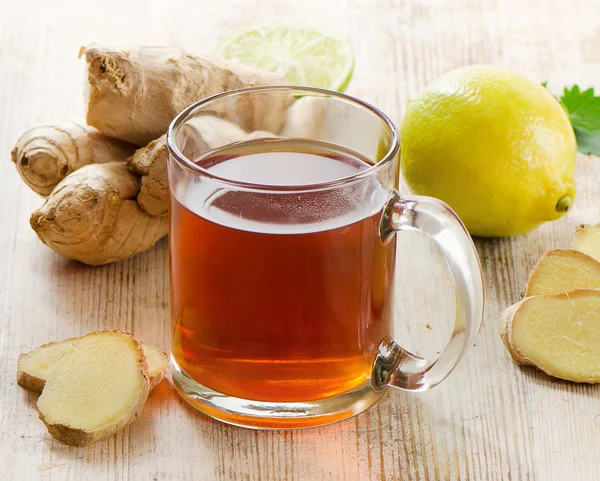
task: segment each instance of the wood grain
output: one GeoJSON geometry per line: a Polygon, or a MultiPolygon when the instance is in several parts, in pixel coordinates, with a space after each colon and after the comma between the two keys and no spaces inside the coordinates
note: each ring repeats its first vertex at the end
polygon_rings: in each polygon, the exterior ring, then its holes
{"type": "MultiPolygon", "coordinates": [[[[376,104],[398,121],[406,101],[430,80],[450,69],[470,63],[492,63],[517,69],[559,91],[566,83],[600,87],[600,4],[596,1],[528,0],[370,0],[278,0],[213,2],[208,0],[84,1],[67,0],[60,2],[33,0],[25,2],[3,2],[0,17],[0,152],[4,153],[0,168],[0,316],[0,474],[3,479],[34,480],[414,480],[600,480],[600,408],[598,387],[555,381],[536,371],[515,366],[501,344],[496,327],[499,311],[518,299],[529,270],[546,249],[567,246],[578,223],[600,221],[600,159],[582,156],[578,159],[576,207],[566,218],[518,238],[476,241],[488,285],[484,325],[475,346],[451,376],[436,389],[416,396],[390,390],[378,405],[358,417],[336,425],[304,431],[255,432],[223,425],[198,414],[179,399],[166,381],[152,393],[140,419],[118,435],[86,448],[69,448],[53,440],[36,417],[35,398],[15,385],[17,355],[42,343],[108,327],[132,330],[141,340],[167,347],[169,339],[167,241],[131,260],[99,268],[90,268],[60,259],[39,242],[27,223],[31,212],[42,200],[25,188],[9,158],[9,151],[22,131],[40,122],[82,115],[82,64],[76,57],[81,43],[178,45],[199,53],[210,52],[230,31],[248,24],[288,23],[313,25],[347,37],[355,47],[356,71],[349,92],[376,104]]],[[[448,335],[454,299],[442,261],[432,246],[414,234],[400,237],[399,266],[397,335],[403,343],[425,354],[439,351],[448,335]]]]}

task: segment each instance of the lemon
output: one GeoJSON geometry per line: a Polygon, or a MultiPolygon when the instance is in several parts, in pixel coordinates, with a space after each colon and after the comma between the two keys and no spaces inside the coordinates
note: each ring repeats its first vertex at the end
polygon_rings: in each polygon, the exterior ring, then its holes
{"type": "Polygon", "coordinates": [[[417,194],[436,197],[448,203],[462,219],[471,234],[484,237],[509,236],[528,232],[544,222],[560,218],[571,206],[575,196],[574,175],[576,152],[576,140],[568,117],[558,102],[544,87],[516,72],[491,66],[471,66],[452,71],[430,85],[416,98],[410,101],[401,125],[401,172],[412,191],[417,194]]]}
{"type": "Polygon", "coordinates": [[[243,29],[226,38],[216,51],[216,55],[226,59],[235,61],[258,69],[283,75],[294,85],[318,87],[343,92],[347,86],[352,76],[354,63],[352,49],[346,41],[318,30],[286,26],[262,26],[243,29]]]}

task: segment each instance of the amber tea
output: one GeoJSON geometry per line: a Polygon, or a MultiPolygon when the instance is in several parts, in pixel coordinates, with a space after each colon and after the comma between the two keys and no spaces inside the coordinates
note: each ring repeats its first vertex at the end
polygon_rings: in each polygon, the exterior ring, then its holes
{"type": "Polygon", "coordinates": [[[369,380],[377,346],[390,331],[390,301],[395,253],[395,242],[381,242],[379,234],[380,212],[388,194],[376,179],[337,189],[318,189],[298,196],[293,187],[333,181],[351,176],[370,167],[369,162],[354,152],[316,141],[292,140],[262,140],[233,145],[204,156],[196,164],[215,175],[241,182],[279,187],[283,192],[229,189],[202,179],[184,186],[172,196],[170,249],[172,302],[171,311],[174,325],[173,356],[178,366],[197,382],[215,391],[240,398],[262,401],[302,401],[322,399],[353,390],[369,380]],[[381,196],[379,201],[363,208],[360,199],[381,196]]]}
{"type": "MultiPolygon", "coordinates": [[[[340,93],[307,87],[268,86],[234,90],[202,100],[177,115],[167,133],[170,210],[171,311],[173,332],[171,359],[173,384],[182,398],[200,411],[219,420],[244,427],[282,429],[319,426],[358,415],[379,400],[389,386],[415,392],[430,389],[445,379],[475,340],[483,314],[483,285],[477,252],[467,230],[449,206],[436,199],[396,191],[400,150],[399,130],[383,112],[361,100],[340,93]],[[398,298],[394,299],[395,236],[408,229],[429,236],[440,250],[450,271],[456,296],[455,324],[445,349],[434,358],[423,358],[402,348],[393,337],[391,311],[398,298]]],[[[411,256],[408,247],[401,254],[411,256]]]]}

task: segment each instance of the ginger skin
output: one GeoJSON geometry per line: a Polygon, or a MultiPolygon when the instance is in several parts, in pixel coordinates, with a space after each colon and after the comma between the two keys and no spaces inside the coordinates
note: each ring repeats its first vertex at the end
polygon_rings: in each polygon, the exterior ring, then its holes
{"type": "Polygon", "coordinates": [[[72,172],[88,164],[103,163],[118,161],[123,161],[133,153],[135,149],[133,145],[118,139],[107,137],[98,130],[82,123],[69,120],[61,120],[51,124],[38,126],[28,130],[20,137],[11,153],[11,157],[25,183],[37,193],[44,196],[49,195],[57,184],[72,172]]]}
{"type": "Polygon", "coordinates": [[[168,216],[152,216],[142,210],[136,200],[141,184],[139,177],[130,172],[125,163],[92,164],[79,169],[60,182],[42,206],[32,213],[30,224],[42,241],[60,255],[91,265],[101,265],[126,259],[153,246],[158,240],[166,235],[168,230],[168,216]]]}
{"type": "MultiPolygon", "coordinates": [[[[175,116],[194,102],[225,91],[252,86],[286,84],[285,78],[276,74],[263,72],[230,62],[193,56],[178,48],[172,47],[136,47],[120,50],[91,46],[81,48],[79,57],[85,57],[87,64],[86,103],[86,121],[107,135],[127,141],[139,146],[144,146],[163,135],[175,116]]],[[[264,129],[274,131],[280,127],[282,116],[274,115],[274,104],[243,109],[240,114],[247,120],[247,130],[264,129]],[[267,125],[256,125],[266,121],[267,125]]]]}

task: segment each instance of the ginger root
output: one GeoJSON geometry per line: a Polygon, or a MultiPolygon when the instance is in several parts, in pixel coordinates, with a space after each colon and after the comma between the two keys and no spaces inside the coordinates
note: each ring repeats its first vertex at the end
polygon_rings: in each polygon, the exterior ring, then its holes
{"type": "Polygon", "coordinates": [[[600,262],[600,224],[596,225],[582,225],[577,228],[575,236],[570,248],[583,252],[600,262]]]}
{"type": "Polygon", "coordinates": [[[533,269],[527,284],[525,292],[525,297],[538,295],[555,294],[576,289],[600,289],[600,262],[584,253],[570,249],[555,249],[545,253],[533,269]]]}
{"type": "Polygon", "coordinates": [[[52,124],[35,127],[25,132],[19,139],[11,152],[11,157],[25,183],[40,195],[48,195],[60,181],[72,172],[88,164],[122,161],[133,154],[135,146],[121,140],[108,137],[96,129],[78,122],[67,120],[62,120],[52,124]]]}
{"type": "MultiPolygon", "coordinates": [[[[168,151],[165,134],[145,147],[138,149],[134,155],[128,160],[128,166],[131,171],[141,177],[141,187],[137,200],[142,209],[152,215],[163,215],[168,213],[168,202],[169,192],[167,168],[168,151]]],[[[194,159],[210,150],[218,148],[236,142],[247,141],[262,138],[274,138],[273,134],[263,131],[257,131],[248,133],[233,123],[211,115],[202,115],[190,119],[181,127],[180,136],[185,138],[183,154],[190,159],[194,159]]]]}
{"type": "Polygon", "coordinates": [[[165,134],[156,140],[152,141],[145,147],[138,149],[135,153],[128,161],[128,167],[130,171],[141,177],[141,186],[140,191],[137,197],[137,202],[144,211],[152,215],[163,215],[168,213],[168,202],[169,192],[167,168],[168,150],[165,134]]]}
{"type": "Polygon", "coordinates": [[[575,382],[600,383],[600,291],[582,289],[558,294],[529,297],[510,307],[503,313],[500,325],[501,338],[515,361],[524,365],[535,366],[551,376],[575,382]]]}
{"type": "Polygon", "coordinates": [[[75,446],[84,446],[110,436],[128,424],[140,413],[150,390],[147,365],[142,346],[129,334],[118,331],[104,331],[91,333],[77,340],[69,350],[59,359],[48,373],[46,383],[37,403],[40,418],[46,425],[50,434],[61,442],[75,446]]]}
{"type": "MultiPolygon", "coordinates": [[[[125,259],[150,248],[168,232],[168,205],[169,192],[167,170],[168,151],[165,134],[145,147],[139,149],[128,159],[127,164],[113,163],[86,166],[74,172],[61,182],[46,200],[45,204],[31,215],[31,224],[42,241],[59,254],[92,265],[100,265],[125,259]]],[[[220,118],[206,115],[193,118],[183,127],[182,132],[188,139],[188,151],[193,145],[194,152],[183,152],[192,158],[209,150],[234,142],[275,137],[270,132],[260,131],[248,133],[236,125],[220,118]]]]}
{"type": "Polygon", "coordinates": [[[195,159],[203,155],[210,150],[217,149],[235,143],[254,140],[264,138],[275,138],[274,134],[264,131],[247,132],[236,124],[212,115],[200,115],[190,119],[181,127],[179,135],[178,144],[182,145],[181,150],[184,156],[190,159],[195,159]]]}
{"type": "Polygon", "coordinates": [[[30,221],[32,227],[43,242],[56,252],[67,258],[74,259],[90,265],[100,265],[125,259],[150,248],[168,232],[168,216],[152,216],[142,210],[136,200],[140,187],[140,179],[128,170],[125,163],[113,163],[87,165],[71,174],[60,182],[42,206],[32,213],[30,221]]]}
{"type": "MultiPolygon", "coordinates": [[[[193,56],[178,48],[172,47],[136,47],[120,50],[92,46],[80,48],[80,57],[84,56],[87,64],[86,103],[86,121],[107,135],[128,141],[139,146],[143,146],[163,135],[176,115],[194,102],[218,93],[245,87],[286,83],[285,78],[277,74],[263,72],[230,62],[193,56]]],[[[250,130],[264,129],[276,132],[284,118],[283,97],[274,96],[272,104],[264,105],[257,103],[247,108],[233,109],[231,114],[240,115],[247,121],[246,127],[250,130]]]]}
{"type": "MultiPolygon", "coordinates": [[[[66,352],[68,352],[80,338],[71,338],[62,341],[47,343],[29,352],[20,355],[17,362],[17,382],[23,388],[38,394],[41,394],[46,382],[49,372],[66,352]]],[[[150,380],[150,390],[160,383],[169,367],[169,359],[165,352],[154,346],[140,342],[148,365],[148,373],[150,380]]]]}
{"type": "Polygon", "coordinates": [[[326,125],[326,107],[327,103],[325,97],[309,96],[298,98],[290,107],[287,112],[287,117],[280,134],[285,137],[303,138],[307,138],[315,140],[321,140],[325,133],[324,129],[326,125]]]}
{"type": "MultiPolygon", "coordinates": [[[[192,103],[212,95],[239,88],[287,83],[284,77],[219,60],[195,57],[178,48],[162,47],[134,47],[120,50],[98,47],[80,49],[80,55],[85,57],[87,68],[85,94],[87,126],[68,122],[29,131],[19,140],[12,154],[22,176],[34,190],[48,196],[44,205],[32,214],[30,222],[40,239],[60,255],[92,265],[100,265],[125,259],[152,247],[168,230],[168,198],[166,130],[173,118],[192,103]],[[117,164],[131,154],[126,166],[117,164]],[[142,147],[136,151],[127,142],[142,147]]],[[[244,134],[246,140],[273,135],[280,131],[286,119],[288,107],[294,100],[293,96],[282,93],[252,98],[233,99],[210,112],[215,120],[228,123],[226,119],[235,120],[242,128],[229,124],[244,134]]]]}

